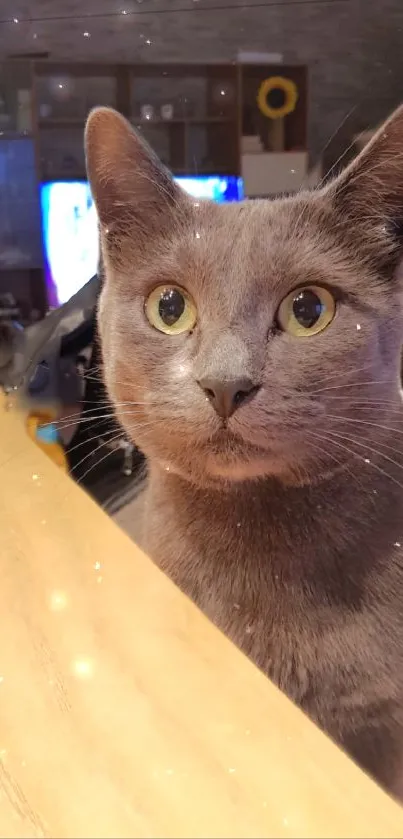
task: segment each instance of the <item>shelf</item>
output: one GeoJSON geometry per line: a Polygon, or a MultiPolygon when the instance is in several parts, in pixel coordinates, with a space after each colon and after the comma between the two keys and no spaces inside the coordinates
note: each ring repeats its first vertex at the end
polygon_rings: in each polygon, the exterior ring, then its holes
{"type": "MultiPolygon", "coordinates": [[[[237,117],[223,117],[219,116],[215,117],[193,117],[185,118],[175,117],[171,119],[152,119],[148,120],[140,117],[138,118],[132,116],[130,119],[131,124],[135,126],[147,126],[192,125],[198,125],[223,124],[233,125],[237,123],[237,117]]],[[[60,118],[56,117],[54,118],[39,119],[38,126],[41,129],[47,129],[69,127],[83,128],[86,121],[86,117],[76,118],[60,118]]]]}
{"type": "MultiPolygon", "coordinates": [[[[80,98],[64,104],[55,96],[47,117],[38,115],[35,134],[38,145],[38,157],[50,166],[53,161],[56,170],[68,161],[82,170],[58,173],[62,179],[73,180],[85,177],[82,137],[86,120],[87,105],[100,100],[111,102],[147,141],[172,172],[178,176],[211,175],[239,175],[241,170],[242,129],[260,137],[263,144],[269,146],[267,121],[257,108],[257,93],[261,81],[280,71],[278,66],[222,64],[181,64],[103,65],[79,64],[70,69],[70,64],[56,66],[42,62],[39,67],[35,63],[34,72],[43,81],[44,76],[72,76],[80,98]],[[163,119],[163,103],[171,105],[172,119],[163,119]],[[146,103],[152,107],[151,118],[146,120],[146,103]],[[100,81],[103,77],[108,81],[107,91],[100,81]]],[[[305,148],[307,140],[307,75],[305,67],[283,65],[280,72],[295,82],[298,90],[298,100],[294,111],[284,119],[284,151],[292,156],[297,148],[305,148]]],[[[47,102],[53,90],[52,85],[43,100],[47,102]]],[[[57,179],[53,173],[45,177],[57,179]]]]}
{"type": "Polygon", "coordinates": [[[38,128],[43,130],[49,129],[68,128],[66,127],[75,128],[84,128],[86,120],[86,117],[78,118],[50,118],[42,119],[44,118],[38,120],[38,128]]]}
{"type": "Polygon", "coordinates": [[[198,125],[221,124],[232,124],[236,123],[236,117],[231,118],[225,117],[202,117],[198,118],[193,117],[185,118],[175,117],[171,119],[163,120],[165,119],[149,119],[149,120],[142,118],[137,119],[134,117],[130,117],[130,123],[137,125],[168,125],[172,124],[181,125],[198,125]]]}

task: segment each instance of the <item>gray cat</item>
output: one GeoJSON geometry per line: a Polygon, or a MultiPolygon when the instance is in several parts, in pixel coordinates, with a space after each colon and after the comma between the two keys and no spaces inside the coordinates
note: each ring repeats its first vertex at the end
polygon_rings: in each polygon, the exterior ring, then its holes
{"type": "Polygon", "coordinates": [[[249,657],[366,770],[394,795],[403,797],[403,425],[400,366],[403,337],[403,276],[399,267],[403,254],[403,109],[398,110],[359,157],[337,180],[320,190],[280,200],[223,205],[194,201],[184,193],[122,117],[107,108],[92,112],[86,130],[88,173],[100,220],[105,280],[99,312],[105,379],[119,420],[148,458],[149,476],[144,498],[141,541],[152,558],[249,657]]]}

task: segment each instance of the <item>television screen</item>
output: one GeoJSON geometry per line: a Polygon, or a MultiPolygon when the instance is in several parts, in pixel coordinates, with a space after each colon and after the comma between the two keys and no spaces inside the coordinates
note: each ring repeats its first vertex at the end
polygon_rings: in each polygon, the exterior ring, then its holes
{"type": "Polygon", "coordinates": [[[96,274],[98,268],[99,248],[97,218],[94,202],[87,182],[83,181],[59,182],[44,183],[41,188],[41,203],[46,282],[49,307],[56,307],[66,302],[96,274]]]}
{"type": "MultiPolygon", "coordinates": [[[[42,184],[41,194],[42,223],[45,266],[45,276],[49,306],[53,308],[61,305],[69,300],[73,294],[80,290],[97,272],[99,255],[99,245],[96,208],[87,181],[55,181],[42,184]]],[[[180,186],[194,198],[213,200],[217,202],[240,201],[243,197],[243,179],[233,176],[196,176],[175,178],[180,186]]]]}
{"type": "Polygon", "coordinates": [[[197,199],[207,199],[222,203],[222,202],[239,201],[243,199],[243,179],[235,176],[207,176],[181,177],[183,176],[174,178],[180,186],[193,197],[197,199]]]}

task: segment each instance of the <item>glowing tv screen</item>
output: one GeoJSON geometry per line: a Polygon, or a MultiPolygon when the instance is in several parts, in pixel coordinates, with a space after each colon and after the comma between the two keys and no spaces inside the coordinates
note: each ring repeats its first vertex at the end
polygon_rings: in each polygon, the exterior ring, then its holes
{"type": "MultiPolygon", "coordinates": [[[[42,226],[45,264],[45,276],[49,307],[57,307],[66,302],[97,273],[99,256],[99,245],[96,208],[87,181],[54,181],[41,184],[41,195],[42,226]]],[[[180,186],[193,197],[201,200],[208,199],[218,202],[240,201],[243,197],[243,180],[235,176],[198,176],[175,178],[180,186]]]]}

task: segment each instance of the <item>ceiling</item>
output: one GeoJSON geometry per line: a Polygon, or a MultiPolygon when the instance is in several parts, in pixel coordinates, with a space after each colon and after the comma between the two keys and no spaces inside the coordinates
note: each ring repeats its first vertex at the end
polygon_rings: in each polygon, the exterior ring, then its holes
{"type": "MultiPolygon", "coordinates": [[[[0,57],[23,52],[51,52],[50,58],[55,60],[106,61],[136,62],[143,61],[157,62],[161,56],[169,60],[194,61],[194,52],[207,36],[210,41],[216,36],[222,60],[235,57],[226,50],[224,33],[215,30],[216,15],[209,7],[216,5],[223,6],[234,6],[233,0],[219,0],[218,4],[209,0],[120,0],[61,0],[3,0],[0,4],[0,57]]],[[[245,12],[232,10],[231,29],[239,23],[239,35],[242,36],[242,19],[245,12]]],[[[241,0],[244,7],[254,0],[241,0]]]]}
{"type": "MultiPolygon", "coordinates": [[[[205,0],[96,0],[31,0],[0,0],[0,59],[15,53],[49,52],[51,60],[146,62],[171,61],[229,61],[237,59],[237,49],[278,51],[278,40],[283,41],[281,34],[285,9],[300,7],[301,12],[307,10],[307,0],[205,0]]],[[[349,0],[329,0],[334,4],[342,6],[349,0]]],[[[314,8],[319,0],[308,0],[314,8]]]]}

